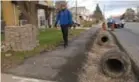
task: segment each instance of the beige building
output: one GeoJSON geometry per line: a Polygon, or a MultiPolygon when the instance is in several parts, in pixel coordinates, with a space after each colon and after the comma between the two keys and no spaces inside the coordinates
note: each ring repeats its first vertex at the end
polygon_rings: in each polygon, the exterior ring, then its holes
{"type": "Polygon", "coordinates": [[[58,12],[61,8],[62,3],[63,4],[67,4],[66,0],[60,0],[55,2],[55,6],[58,12]]]}
{"type": "Polygon", "coordinates": [[[54,2],[51,0],[46,0],[44,1],[39,1],[39,4],[43,5],[47,7],[47,11],[43,10],[45,9],[39,9],[38,12],[38,26],[41,28],[52,27],[53,25],[54,15],[53,17],[54,11],[54,2]],[[47,15],[46,13],[47,12],[47,15]]]}
{"type": "Polygon", "coordinates": [[[82,16],[83,19],[86,20],[91,20],[89,18],[89,14],[90,14],[88,9],[85,8],[87,7],[79,7],[75,8],[77,7],[74,7],[70,8],[71,13],[72,11],[73,16],[73,20],[76,22],[81,24],[81,23],[83,20],[79,18],[81,17],[80,16],[82,16]]]}

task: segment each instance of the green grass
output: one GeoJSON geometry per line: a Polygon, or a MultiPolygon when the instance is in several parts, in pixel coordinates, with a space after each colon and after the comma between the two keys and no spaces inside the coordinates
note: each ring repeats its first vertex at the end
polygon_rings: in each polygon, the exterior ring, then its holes
{"type": "MultiPolygon", "coordinates": [[[[55,49],[60,43],[61,42],[63,41],[62,36],[61,30],[55,29],[47,29],[43,30],[40,30],[39,36],[38,37],[40,45],[35,48],[35,49],[31,51],[18,52],[10,51],[0,53],[3,55],[1,55],[2,59],[2,72],[6,71],[7,70],[12,67],[14,67],[21,63],[27,58],[32,56],[39,55],[39,53],[44,51],[51,50],[55,49]],[[9,53],[13,55],[9,57],[7,57],[5,55],[6,53],[9,53]]],[[[69,36],[69,38],[73,38],[71,37],[76,36],[78,35],[83,31],[85,30],[82,29],[79,29],[75,30],[71,30],[72,35],[69,36]]]]}
{"type": "Polygon", "coordinates": [[[41,46],[44,45],[55,45],[61,41],[62,37],[61,38],[62,35],[60,30],[54,29],[45,29],[47,30],[42,30],[40,31],[39,40],[41,46]]]}
{"type": "Polygon", "coordinates": [[[4,34],[1,34],[1,41],[4,41],[4,34]]]}

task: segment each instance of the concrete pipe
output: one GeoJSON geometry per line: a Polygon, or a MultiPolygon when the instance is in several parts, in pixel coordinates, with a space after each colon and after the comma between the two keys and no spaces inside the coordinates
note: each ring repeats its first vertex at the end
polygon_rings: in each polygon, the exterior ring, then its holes
{"type": "Polygon", "coordinates": [[[113,50],[111,50],[105,53],[101,60],[101,65],[103,72],[107,75],[111,77],[119,77],[126,76],[131,70],[131,64],[130,59],[125,53],[115,49],[113,50]]]}
{"type": "Polygon", "coordinates": [[[108,45],[110,43],[110,39],[108,34],[104,33],[102,35],[101,33],[98,37],[98,44],[102,46],[103,45],[108,45]]]}

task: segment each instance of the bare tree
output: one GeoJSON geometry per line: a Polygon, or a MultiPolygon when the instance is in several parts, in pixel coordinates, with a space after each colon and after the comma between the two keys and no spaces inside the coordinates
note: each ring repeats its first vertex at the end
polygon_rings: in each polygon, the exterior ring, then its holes
{"type": "Polygon", "coordinates": [[[135,17],[135,12],[132,8],[128,8],[125,13],[125,20],[128,21],[133,21],[135,17]]]}

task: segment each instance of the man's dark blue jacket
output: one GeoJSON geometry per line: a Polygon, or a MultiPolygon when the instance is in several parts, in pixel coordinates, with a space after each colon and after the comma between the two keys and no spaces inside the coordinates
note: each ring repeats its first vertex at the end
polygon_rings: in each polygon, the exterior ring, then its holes
{"type": "Polygon", "coordinates": [[[56,24],[59,23],[61,25],[69,25],[73,23],[72,19],[72,15],[70,11],[67,9],[63,9],[65,10],[61,10],[57,15],[56,20],[56,24]]]}

